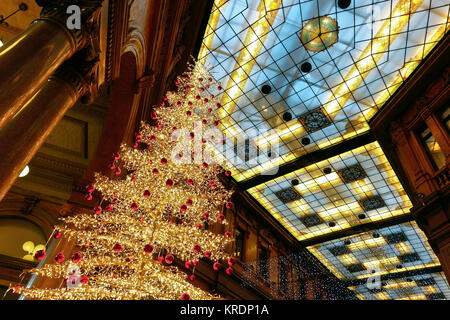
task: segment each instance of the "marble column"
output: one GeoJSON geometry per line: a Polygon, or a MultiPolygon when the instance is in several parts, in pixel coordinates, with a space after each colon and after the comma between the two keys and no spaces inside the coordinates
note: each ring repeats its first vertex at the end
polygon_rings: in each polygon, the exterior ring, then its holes
{"type": "Polygon", "coordinates": [[[83,8],[81,29],[68,30],[66,22],[69,16],[66,12],[67,6],[58,5],[56,1],[46,1],[41,16],[30,25],[27,29],[0,48],[0,130],[20,111],[23,106],[37,91],[57,68],[77,51],[90,42],[92,31],[92,26],[96,24],[99,16],[101,1],[92,1],[87,8],[83,8]]]}
{"type": "Polygon", "coordinates": [[[85,61],[73,57],[62,65],[42,86],[23,107],[17,115],[11,120],[6,125],[0,132],[0,202],[23,169],[29,162],[67,111],[81,98],[85,99],[90,96],[93,78],[97,64],[97,60],[85,61]]]}

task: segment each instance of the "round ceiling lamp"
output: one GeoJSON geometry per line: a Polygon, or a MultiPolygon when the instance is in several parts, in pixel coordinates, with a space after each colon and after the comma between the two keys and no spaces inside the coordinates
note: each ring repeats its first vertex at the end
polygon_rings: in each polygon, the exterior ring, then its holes
{"type": "Polygon", "coordinates": [[[338,25],[336,20],[332,18],[327,16],[323,16],[309,20],[303,27],[300,33],[300,39],[302,43],[308,51],[317,52],[323,51],[331,46],[338,41],[338,25]]]}
{"type": "Polygon", "coordinates": [[[339,8],[344,9],[348,8],[350,6],[351,2],[351,0],[338,0],[338,4],[339,8]]]}
{"type": "Polygon", "coordinates": [[[28,174],[30,170],[28,164],[22,171],[19,175],[19,177],[23,177],[27,175],[28,174]]]}

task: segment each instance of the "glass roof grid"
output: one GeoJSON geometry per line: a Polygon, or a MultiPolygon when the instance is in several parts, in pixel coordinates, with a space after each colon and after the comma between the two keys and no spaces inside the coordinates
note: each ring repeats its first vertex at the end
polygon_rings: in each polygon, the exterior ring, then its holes
{"type": "MultiPolygon", "coordinates": [[[[395,47],[396,43],[402,42],[405,40],[400,40],[391,45],[389,50],[383,50],[379,52],[386,52],[379,64],[375,63],[371,71],[379,70],[380,75],[374,76],[374,78],[379,77],[381,81],[385,82],[377,91],[374,84],[372,85],[373,89],[366,94],[359,94],[363,90],[351,92],[353,96],[353,99],[356,99],[356,103],[349,101],[346,102],[354,107],[346,108],[346,103],[341,103],[337,101],[339,105],[344,105],[346,112],[343,112],[330,110],[329,114],[332,114],[335,119],[335,125],[323,129],[313,136],[317,136],[318,141],[314,141],[315,143],[305,148],[302,147],[298,140],[294,142],[291,136],[300,136],[297,134],[303,130],[298,129],[292,130],[286,130],[287,134],[280,140],[283,144],[281,147],[282,152],[280,158],[284,161],[288,161],[300,155],[318,148],[324,147],[352,136],[351,132],[358,134],[368,129],[364,121],[371,118],[374,113],[373,109],[379,108],[382,104],[376,103],[372,110],[369,105],[365,106],[360,104],[360,101],[369,101],[367,98],[374,100],[379,98],[377,97],[373,97],[374,92],[378,91],[380,96],[392,94],[394,90],[398,88],[399,83],[395,81],[393,78],[398,78],[399,74],[397,71],[391,76],[385,77],[383,73],[387,70],[393,70],[398,69],[398,67],[386,69],[381,67],[385,60],[386,55],[389,55],[399,51],[402,52],[399,56],[399,63],[404,64],[408,57],[405,57],[405,45],[401,45],[398,51],[395,47]],[[390,83],[385,83],[391,80],[394,80],[390,83]],[[357,97],[354,96],[358,93],[357,97]],[[352,113],[351,110],[355,110],[352,113]],[[383,86],[385,87],[383,91],[383,86]]],[[[286,79],[290,82],[292,78],[299,78],[299,83],[304,79],[308,81],[305,85],[312,93],[308,100],[305,101],[306,107],[312,109],[316,106],[324,103],[323,98],[324,100],[325,95],[322,90],[327,90],[326,86],[335,85],[337,84],[332,81],[332,75],[336,74],[338,71],[342,74],[344,70],[340,67],[337,71],[331,70],[328,72],[323,69],[319,69],[320,73],[315,70],[319,67],[325,64],[325,68],[331,57],[331,62],[336,64],[337,59],[336,54],[337,50],[333,48],[332,50],[324,50],[321,54],[317,54],[306,51],[309,57],[310,63],[315,65],[315,69],[308,75],[312,75],[315,71],[317,74],[315,77],[309,80],[304,77],[295,77],[295,74],[290,74],[293,68],[289,68],[293,63],[297,64],[306,58],[297,59],[300,49],[294,52],[298,54],[292,59],[288,59],[292,56],[293,50],[287,50],[287,55],[283,53],[283,59],[278,59],[281,57],[273,57],[276,64],[276,69],[281,73],[282,72],[290,71],[286,74],[282,74],[277,78],[272,80],[281,79],[286,79]],[[286,60],[287,66],[277,62],[281,62],[286,60]],[[329,58],[323,58],[324,54],[329,58]],[[311,85],[316,83],[316,86],[311,85]]],[[[286,5],[291,5],[295,10],[301,11],[302,21],[307,21],[316,15],[310,10],[314,9],[315,1],[309,2],[309,12],[305,11],[305,6],[293,2],[288,4],[283,3],[281,9],[281,15],[277,15],[276,19],[276,23],[271,26],[268,38],[263,44],[263,48],[269,48],[271,44],[270,37],[274,38],[278,35],[284,35],[282,37],[278,36],[278,45],[280,41],[287,48],[292,48],[292,42],[295,38],[299,30],[293,30],[292,33],[287,30],[293,26],[287,27],[283,27],[289,23],[286,23],[289,13],[286,9],[286,5]],[[284,30],[283,34],[279,31],[284,30]],[[275,36],[270,34],[275,33],[275,36]],[[284,23],[280,23],[281,20],[284,23]]],[[[356,29],[358,25],[365,26],[370,20],[375,21],[373,13],[374,9],[381,6],[378,2],[375,8],[371,3],[359,2],[361,9],[357,14],[353,14],[353,19],[355,22],[352,27],[350,26],[341,25],[341,30],[342,30],[348,27],[348,30],[356,29]],[[367,18],[371,18],[368,21],[367,18]]],[[[276,88],[277,84],[275,83],[276,90],[283,88],[284,92],[280,92],[281,96],[286,99],[295,89],[299,98],[296,100],[304,99],[305,95],[298,91],[299,85],[292,86],[294,90],[291,91],[290,86],[283,86],[284,82],[276,88]]],[[[398,29],[390,34],[399,33],[406,34],[416,29],[420,29],[421,25],[415,22],[406,20],[406,31],[398,29]]],[[[250,119],[246,126],[257,126],[262,129],[262,118],[261,120],[252,112],[250,119]]],[[[355,12],[355,9],[341,11],[332,9],[327,12],[329,16],[338,19],[340,13],[350,12],[355,12]]],[[[272,123],[277,123],[281,121],[279,117],[281,111],[278,107],[272,109],[277,112],[276,118],[270,119],[272,123]]],[[[369,82],[371,75],[365,79],[363,79],[361,86],[363,88],[368,87],[369,82]]],[[[250,177],[260,171],[256,169],[252,172],[242,173],[241,176],[250,177]]],[[[289,110],[295,111],[294,110],[289,102],[286,102],[286,105],[282,111],[289,110]]],[[[418,12],[427,11],[427,15],[431,15],[430,11],[422,5],[423,6],[416,11],[418,12]]],[[[235,27],[239,25],[238,23],[232,23],[231,19],[227,19],[230,21],[230,26],[236,33],[235,27]]],[[[443,7],[446,5],[443,1],[433,3],[434,8],[438,5],[443,7]]],[[[386,13],[381,16],[379,27],[387,18],[386,13]]],[[[414,46],[408,43],[406,45],[406,52],[410,52],[414,46]]],[[[385,8],[388,4],[391,8],[393,7],[392,1],[383,1],[385,8]]],[[[228,123],[223,126],[226,128],[231,128],[236,124],[228,123]]],[[[352,56],[355,61],[358,55],[355,55],[356,50],[351,50],[352,56]]],[[[294,122],[288,125],[297,128],[297,124],[294,122]]],[[[353,42],[364,40],[364,37],[353,40],[353,42]]],[[[258,66],[255,66],[251,72],[257,72],[258,66]]],[[[240,109],[239,102],[234,101],[237,105],[237,109],[240,109]]],[[[412,60],[416,60],[421,57],[416,55],[412,60]]],[[[370,37],[376,29],[366,35],[370,37]]],[[[235,12],[231,14],[234,16],[240,14],[235,12]]],[[[406,13],[414,18],[414,14],[406,13]]],[[[251,83],[249,82],[247,87],[252,87],[251,83]]],[[[338,63],[339,67],[346,64],[338,63]]],[[[442,18],[442,9],[439,13],[441,14],[440,18],[442,18]]],[[[233,112],[224,112],[225,115],[233,112]]],[[[238,178],[238,181],[242,181],[242,178],[238,178]]],[[[271,56],[270,51],[267,56],[271,56]]],[[[304,86],[299,86],[304,90],[304,86]]],[[[257,113],[262,113],[258,109],[257,113]]],[[[411,55],[411,53],[406,53],[407,55],[411,55]]],[[[274,78],[277,75],[273,74],[274,78]]],[[[248,115],[248,112],[243,114],[248,115]]],[[[427,40],[429,44],[430,39],[427,40]]],[[[367,46],[368,42],[364,45],[367,46]]],[[[360,49],[363,50],[364,46],[360,49]]],[[[260,53],[257,57],[261,56],[260,53]]],[[[446,20],[445,23],[449,23],[446,20]]],[[[404,38],[410,38],[410,36],[404,38]]],[[[224,70],[230,70],[229,68],[224,70]]],[[[323,6],[319,3],[321,7],[323,6]]],[[[392,11],[392,9],[387,11],[392,11]]],[[[422,24],[423,19],[421,19],[422,24]]]]}
{"type": "MultiPolygon", "coordinates": [[[[288,215],[295,213],[300,216],[310,213],[317,214],[322,217],[323,221],[319,231],[327,233],[337,230],[343,225],[348,226],[391,217],[400,214],[408,213],[408,209],[411,205],[403,191],[399,193],[395,187],[401,188],[400,184],[390,187],[391,183],[397,183],[397,180],[392,178],[393,173],[385,158],[370,153],[378,151],[377,144],[370,144],[363,148],[322,162],[296,171],[249,190],[252,195],[266,208],[273,214],[280,214],[279,220],[288,215]],[[329,179],[322,173],[318,174],[323,167],[329,166],[336,170],[356,164],[362,165],[368,176],[359,182],[354,182],[350,184],[345,184],[338,180],[326,185],[329,179]],[[294,178],[301,182],[296,188],[307,204],[297,205],[296,201],[294,206],[284,205],[274,197],[270,199],[269,195],[286,188],[286,183],[294,178]],[[358,219],[357,215],[363,212],[358,202],[366,196],[374,195],[381,196],[385,204],[384,208],[366,211],[364,217],[358,219]],[[334,221],[337,225],[329,227],[322,224],[334,221]],[[258,191],[266,188],[264,195],[258,196],[258,191]],[[261,201],[265,196],[269,201],[261,201]],[[361,151],[365,150],[366,155],[361,151]],[[340,210],[345,210],[345,214],[340,210]]],[[[312,234],[312,229],[305,226],[297,225],[298,232],[312,234]]],[[[313,230],[318,231],[316,226],[313,230]]]]}
{"type": "Polygon", "coordinates": [[[367,300],[387,299],[404,299],[408,300],[427,299],[427,295],[435,293],[440,293],[445,296],[438,298],[450,299],[450,291],[448,286],[446,283],[444,273],[432,273],[428,274],[418,275],[387,280],[382,281],[383,286],[379,289],[369,289],[366,284],[363,284],[350,288],[360,294],[367,300]],[[418,286],[422,281],[424,285],[418,286]],[[431,284],[427,285],[425,281],[427,281],[431,284]]]}

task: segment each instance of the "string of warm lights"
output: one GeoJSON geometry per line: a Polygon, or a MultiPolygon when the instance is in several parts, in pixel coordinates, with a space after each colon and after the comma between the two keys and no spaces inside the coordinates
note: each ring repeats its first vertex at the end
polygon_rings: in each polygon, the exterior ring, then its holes
{"type": "MultiPolygon", "coordinates": [[[[76,252],[66,259],[63,253],[56,254],[54,261],[25,272],[48,278],[60,279],[67,284],[56,288],[25,288],[20,285],[10,289],[32,299],[215,299],[220,297],[207,293],[193,285],[195,268],[201,258],[214,260],[213,269],[218,272],[222,267],[231,275],[235,259],[225,252],[226,246],[232,241],[229,231],[219,235],[208,230],[209,225],[226,224],[223,207],[232,208],[233,203],[229,201],[232,192],[224,188],[218,178],[222,168],[213,162],[215,155],[211,144],[221,143],[222,139],[213,128],[219,125],[213,114],[222,106],[214,93],[223,89],[210,75],[207,69],[201,62],[188,65],[188,71],[176,80],[177,92],[168,92],[161,104],[151,115],[156,125],[142,123],[140,131],[135,134],[135,141],[131,148],[122,144],[120,152],[113,155],[113,161],[109,168],[115,173],[114,178],[99,174],[95,175],[95,183],[87,186],[87,200],[93,200],[93,193],[102,195],[101,203],[95,207],[92,214],[82,214],[62,219],[63,223],[56,226],[54,237],[75,240],[76,252]],[[184,267],[191,275],[172,265],[176,258],[185,262],[184,267]],[[202,130],[202,126],[206,126],[206,135],[202,130]]],[[[35,256],[38,260],[45,259],[46,253],[41,249],[35,256]]]]}

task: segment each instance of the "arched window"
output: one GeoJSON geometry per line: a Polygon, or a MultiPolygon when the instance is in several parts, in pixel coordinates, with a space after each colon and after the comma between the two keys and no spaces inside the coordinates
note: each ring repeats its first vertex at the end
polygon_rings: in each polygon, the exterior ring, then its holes
{"type": "Polygon", "coordinates": [[[46,239],[44,232],[38,225],[26,219],[14,217],[0,217],[0,254],[8,256],[36,262],[34,258],[34,253],[38,250],[45,249],[46,239]]]}

